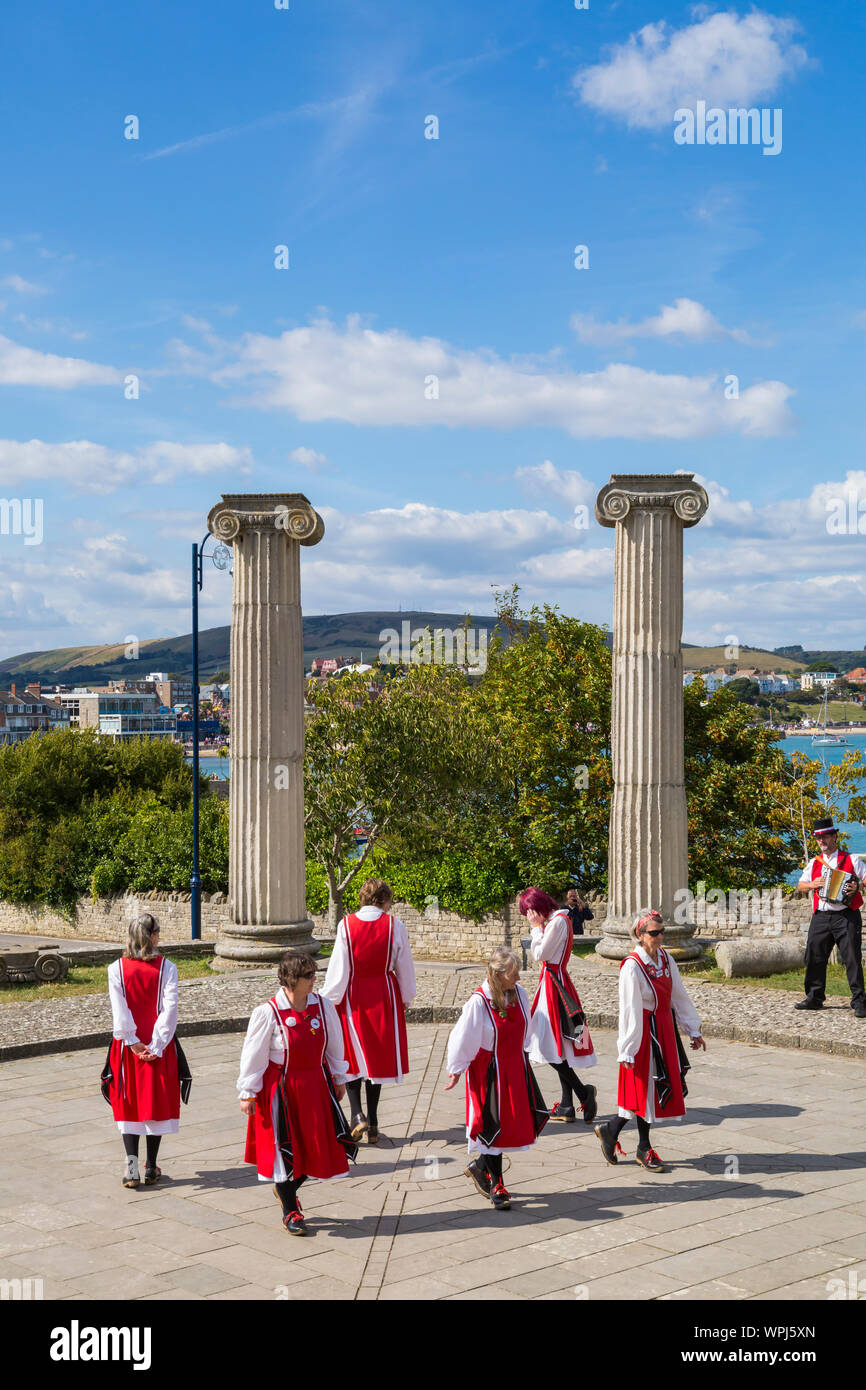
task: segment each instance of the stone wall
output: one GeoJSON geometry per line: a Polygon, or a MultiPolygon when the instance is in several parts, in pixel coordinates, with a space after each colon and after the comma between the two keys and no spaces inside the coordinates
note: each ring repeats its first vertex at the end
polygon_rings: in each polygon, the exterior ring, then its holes
{"type": "MultiPolygon", "coordinates": [[[[127,922],[139,912],[150,911],[159,918],[164,943],[190,940],[189,893],[155,893],[80,900],[75,922],[53,912],[21,907],[0,900],[0,931],[114,942],[124,940],[127,922]]],[[[519,950],[520,939],[529,935],[529,926],[518,912],[516,899],[504,909],[483,918],[478,923],[457,913],[427,908],[426,913],[404,903],[395,903],[394,912],[406,923],[413,952],[417,959],[476,962],[487,959],[493,948],[504,943],[519,950]]],[[[696,902],[694,916],[700,938],[714,940],[742,936],[757,938],[806,933],[811,913],[810,899],[774,894],[761,901],[728,895],[724,904],[696,902]]],[[[202,940],[215,940],[220,927],[229,923],[229,909],[224,893],[202,894],[202,940]]],[[[606,911],[605,900],[590,900],[595,917],[588,925],[588,934],[599,935],[606,911]]],[[[314,935],[322,941],[330,937],[326,916],[316,916],[314,935]]]]}
{"type": "MultiPolygon", "coordinates": [[[[125,940],[128,920],[143,912],[149,912],[159,919],[163,944],[190,941],[190,893],[145,893],[136,895],[120,895],[93,900],[86,896],[79,900],[76,920],[71,920],[54,911],[18,906],[0,899],[0,932],[23,934],[48,935],[60,940],[74,938],[115,943],[125,940]]],[[[229,907],[224,893],[202,894],[201,917],[202,940],[215,941],[218,929],[229,920],[229,907]]]]}

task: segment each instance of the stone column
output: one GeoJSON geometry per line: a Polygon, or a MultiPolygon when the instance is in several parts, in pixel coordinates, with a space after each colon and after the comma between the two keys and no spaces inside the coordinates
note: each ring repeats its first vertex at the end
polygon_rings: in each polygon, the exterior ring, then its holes
{"type": "Polygon", "coordinates": [[[692,941],[695,924],[673,918],[685,916],[685,899],[674,895],[688,888],[687,816],[684,783],[683,697],[682,692],[683,529],[697,524],[708,507],[707,493],[688,473],[672,475],[614,475],[597,496],[595,517],[604,526],[615,528],[612,725],[613,793],[610,822],[608,911],[597,953],[609,959],[622,959],[634,946],[629,930],[637,913],[656,907],[665,919],[667,947],[678,961],[699,958],[702,949],[692,941]]]}
{"type": "Polygon", "coordinates": [[[213,962],[217,968],[273,962],[286,950],[318,952],[305,902],[303,753],[304,747],[304,676],[300,584],[299,545],[315,545],[323,536],[324,524],[305,496],[298,494],[225,495],[208,515],[208,528],[215,537],[233,547],[233,599],[231,635],[230,860],[230,925],[220,933],[213,962]]]}

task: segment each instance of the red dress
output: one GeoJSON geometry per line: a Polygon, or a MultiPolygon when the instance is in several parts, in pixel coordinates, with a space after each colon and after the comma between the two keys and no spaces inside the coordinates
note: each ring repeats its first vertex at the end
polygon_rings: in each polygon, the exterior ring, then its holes
{"type": "MultiPolygon", "coordinates": [[[[102,1094],[111,1105],[115,1121],[138,1123],[175,1121],[179,1119],[182,1085],[184,1091],[183,1100],[187,1102],[191,1080],[185,1058],[175,1037],[171,1039],[160,1058],[149,1062],[142,1061],[121,1039],[114,1038],[110,1044],[106,1065],[101,1078],[102,1094]]],[[[149,959],[120,958],[119,964],[121,985],[127,1005],[135,1023],[137,1036],[144,1043],[152,1038],[154,1026],[161,1010],[165,960],[157,953],[149,959]]]]}
{"type": "Polygon", "coordinates": [[[408,1049],[404,1005],[399,983],[391,967],[393,917],[383,912],[375,921],[366,921],[353,914],[345,918],[345,930],[350,976],[344,997],[337,1006],[342,1024],[350,1078],[363,1077],[373,1083],[399,1081],[408,1073],[408,1049]]]}
{"type": "Polygon", "coordinates": [[[282,1033],[285,1052],[282,1064],[271,1060],[264,1073],[254,1113],[249,1116],[244,1161],[256,1164],[260,1177],[273,1178],[276,1148],[281,1152],[286,1172],[293,1180],[303,1176],[324,1179],[348,1175],[347,1155],[354,1158],[358,1147],[353,1143],[334,1091],[334,1085],[325,1060],[327,1041],[327,1019],[318,1001],[309,1001],[304,1012],[279,1008],[274,998],[268,1001],[282,1033]]]}
{"type": "Polygon", "coordinates": [[[652,1111],[656,1120],[677,1119],[685,1114],[685,1097],[688,1093],[684,1075],[690,1068],[676,1025],[671,1007],[672,977],[666,953],[660,949],[658,966],[649,968],[635,952],[625,959],[635,960],[649,983],[657,1001],[655,1011],[644,1009],[642,1039],[632,1069],[619,1065],[618,1106],[646,1119],[649,1088],[653,1070],[655,1074],[652,1111]]]}
{"type": "MultiPolygon", "coordinates": [[[[575,1060],[595,1059],[589,1028],[585,1025],[580,998],[567,969],[567,963],[571,957],[574,935],[570,919],[564,911],[562,915],[567,927],[566,940],[559,962],[543,960],[538,986],[532,1005],[533,1016],[540,1004],[551,1028],[559,1060],[563,1060],[564,1055],[563,1038],[571,1042],[575,1060]],[[574,1010],[580,1011],[576,1018],[574,1010]]],[[[543,1055],[542,1049],[536,1045],[532,1050],[532,1060],[552,1062],[552,1058],[543,1055]]]]}
{"type": "Polygon", "coordinates": [[[483,1000],[494,1028],[494,1050],[481,1048],[466,1070],[466,1120],[469,1141],[478,1140],[486,1147],[498,1150],[527,1148],[533,1144],[549,1118],[549,1113],[537,1085],[525,1051],[525,1038],[529,1021],[518,996],[507,1008],[505,1019],[493,1006],[481,988],[475,991],[483,1000]]]}

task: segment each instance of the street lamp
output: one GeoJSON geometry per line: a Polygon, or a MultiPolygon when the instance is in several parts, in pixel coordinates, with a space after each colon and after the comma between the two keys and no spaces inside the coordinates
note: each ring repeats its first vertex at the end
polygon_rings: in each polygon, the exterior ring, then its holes
{"type": "MultiPolygon", "coordinates": [[[[192,634],[193,736],[193,860],[190,884],[191,892],[191,940],[201,940],[201,879],[199,871],[199,692],[198,669],[198,596],[203,584],[203,561],[205,557],[205,545],[211,537],[208,532],[200,544],[192,543],[192,634]]],[[[231,572],[232,551],[228,546],[220,542],[208,556],[217,569],[231,572]]]]}

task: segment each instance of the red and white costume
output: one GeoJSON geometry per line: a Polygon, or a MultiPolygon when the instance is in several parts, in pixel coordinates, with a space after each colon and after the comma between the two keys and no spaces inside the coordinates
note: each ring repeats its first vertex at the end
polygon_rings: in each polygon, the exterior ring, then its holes
{"type": "Polygon", "coordinates": [[[650,1124],[681,1121],[685,1113],[685,1073],[690,1067],[677,1030],[677,1023],[694,1038],[701,1034],[701,1020],[686,990],[674,959],[660,947],[656,964],[639,944],[622,963],[619,978],[619,1014],[618,1061],[634,1062],[633,1068],[619,1067],[618,1114],[626,1119],[638,1115],[650,1124]]]}
{"type": "Polygon", "coordinates": [[[469,998],[449,1037],[447,1063],[449,1076],[466,1072],[466,1124],[469,1153],[494,1154],[531,1147],[550,1116],[532,1072],[526,1050],[536,1028],[526,993],[519,984],[514,992],[517,998],[507,1007],[505,1019],[493,1006],[489,984],[485,981],[469,998]]]}
{"type": "Polygon", "coordinates": [[[191,1080],[185,1057],[175,1037],[178,1001],[178,973],[175,965],[158,953],[148,959],[119,958],[108,967],[108,984],[113,1017],[113,1038],[101,1079],[103,1096],[109,1102],[121,1133],[130,1134],[161,1135],[178,1132],[182,1089],[184,1102],[188,1099],[191,1080]],[[145,1044],[158,1060],[141,1061],[131,1047],[139,1042],[145,1044]]]}
{"type": "Polygon", "coordinates": [[[531,933],[531,953],[534,959],[543,963],[537,991],[531,1008],[535,1025],[529,1051],[530,1059],[534,1064],[547,1063],[555,1066],[563,1061],[582,1070],[597,1064],[588,1025],[573,1025],[560,995],[565,994],[580,1008],[580,1000],[567,968],[573,946],[573,931],[568,909],[561,909],[554,913],[543,927],[533,927],[531,933]]]}
{"type": "Polygon", "coordinates": [[[404,1010],[414,999],[416,987],[414,969],[407,931],[404,922],[375,906],[367,906],[341,920],[321,993],[337,1006],[342,1024],[350,1082],[361,1078],[375,1084],[401,1083],[408,1070],[408,1046],[404,1010]]]}
{"type": "Polygon", "coordinates": [[[321,1180],[349,1175],[347,1155],[354,1158],[357,1146],[353,1143],[333,1088],[345,1083],[347,1067],[339,1018],[332,1003],[312,992],[303,1011],[294,1010],[282,987],[273,999],[253,1010],[245,1038],[237,1087],[240,1099],[256,1099],[255,1113],[249,1116],[244,1161],[256,1164],[259,1180],[280,1182],[304,1176],[321,1180]]]}

